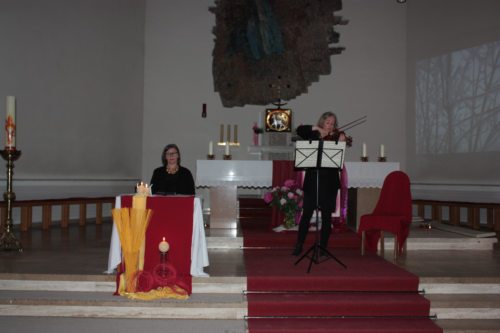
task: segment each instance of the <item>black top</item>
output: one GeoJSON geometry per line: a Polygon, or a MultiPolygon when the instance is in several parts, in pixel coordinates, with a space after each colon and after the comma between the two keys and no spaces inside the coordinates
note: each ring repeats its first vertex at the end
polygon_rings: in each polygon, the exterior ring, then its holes
{"type": "Polygon", "coordinates": [[[164,165],[155,169],[152,176],[150,184],[152,187],[152,194],[172,194],[195,195],[195,190],[194,179],[189,169],[179,166],[179,170],[174,174],[168,174],[164,165]]]}
{"type": "MultiPolygon", "coordinates": [[[[306,169],[303,186],[304,194],[304,208],[316,208],[316,184],[319,183],[319,188],[318,192],[319,196],[319,206],[323,208],[328,208],[335,209],[335,199],[340,185],[339,168],[320,168],[318,169],[306,169]],[[319,171],[319,176],[317,180],[317,170],[319,171]]],[[[312,131],[312,125],[302,125],[297,128],[297,133],[303,140],[320,140],[320,135],[319,131],[312,131]]]]}

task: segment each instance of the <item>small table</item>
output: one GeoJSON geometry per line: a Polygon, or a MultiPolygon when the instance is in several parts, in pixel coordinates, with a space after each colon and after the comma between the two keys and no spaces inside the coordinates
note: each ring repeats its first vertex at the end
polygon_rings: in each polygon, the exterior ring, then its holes
{"type": "MultiPolygon", "coordinates": [[[[193,217],[192,221],[193,225],[192,232],[190,274],[196,277],[208,277],[209,275],[202,270],[209,265],[208,253],[205,235],[203,219],[202,213],[201,202],[199,198],[195,196],[194,200],[193,217]]],[[[113,274],[116,267],[121,263],[121,245],[116,227],[113,223],[113,228],[112,233],[106,273],[113,274]]],[[[171,200],[172,197],[166,196],[152,196],[147,198],[150,200],[171,200]]],[[[115,208],[121,208],[121,195],[116,198],[115,208]]]]}

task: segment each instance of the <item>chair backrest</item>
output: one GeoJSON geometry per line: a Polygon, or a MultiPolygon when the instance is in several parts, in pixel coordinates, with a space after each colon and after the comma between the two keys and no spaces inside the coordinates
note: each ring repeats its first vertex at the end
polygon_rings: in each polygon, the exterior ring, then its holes
{"type": "Polygon", "coordinates": [[[373,213],[379,215],[400,215],[405,216],[410,222],[412,219],[412,203],[409,177],[403,171],[393,171],[385,179],[382,187],[379,199],[373,213]]]}

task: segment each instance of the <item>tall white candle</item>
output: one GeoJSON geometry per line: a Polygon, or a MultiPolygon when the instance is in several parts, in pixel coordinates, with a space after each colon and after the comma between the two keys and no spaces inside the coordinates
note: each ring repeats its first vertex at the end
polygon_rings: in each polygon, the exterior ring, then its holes
{"type": "Polygon", "coordinates": [[[225,154],[226,156],[230,155],[229,146],[229,141],[226,141],[225,150],[225,154]]]}
{"type": "Polygon", "coordinates": [[[366,143],[363,143],[362,146],[362,157],[367,157],[367,150],[366,143]]]}
{"type": "Polygon", "coordinates": [[[6,136],[5,145],[6,149],[15,149],[15,136],[16,126],[15,121],[16,101],[15,96],[7,96],[6,103],[6,124],[5,122],[6,136]]]}
{"type": "Polygon", "coordinates": [[[209,149],[208,153],[209,155],[213,155],[213,143],[211,140],[209,143],[209,149]]]}
{"type": "Polygon", "coordinates": [[[385,157],[385,148],[383,144],[381,144],[380,147],[380,157],[385,157]]]}

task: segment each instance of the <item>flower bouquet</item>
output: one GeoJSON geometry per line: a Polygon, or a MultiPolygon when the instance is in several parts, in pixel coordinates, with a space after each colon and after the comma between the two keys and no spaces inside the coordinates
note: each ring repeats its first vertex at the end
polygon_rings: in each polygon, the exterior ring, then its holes
{"type": "Polygon", "coordinates": [[[303,193],[296,181],[292,179],[289,179],[284,182],[284,185],[275,187],[264,195],[264,201],[268,204],[279,208],[285,214],[284,223],[284,227],[287,229],[294,227],[296,225],[295,218],[297,213],[302,209],[303,193]]]}

